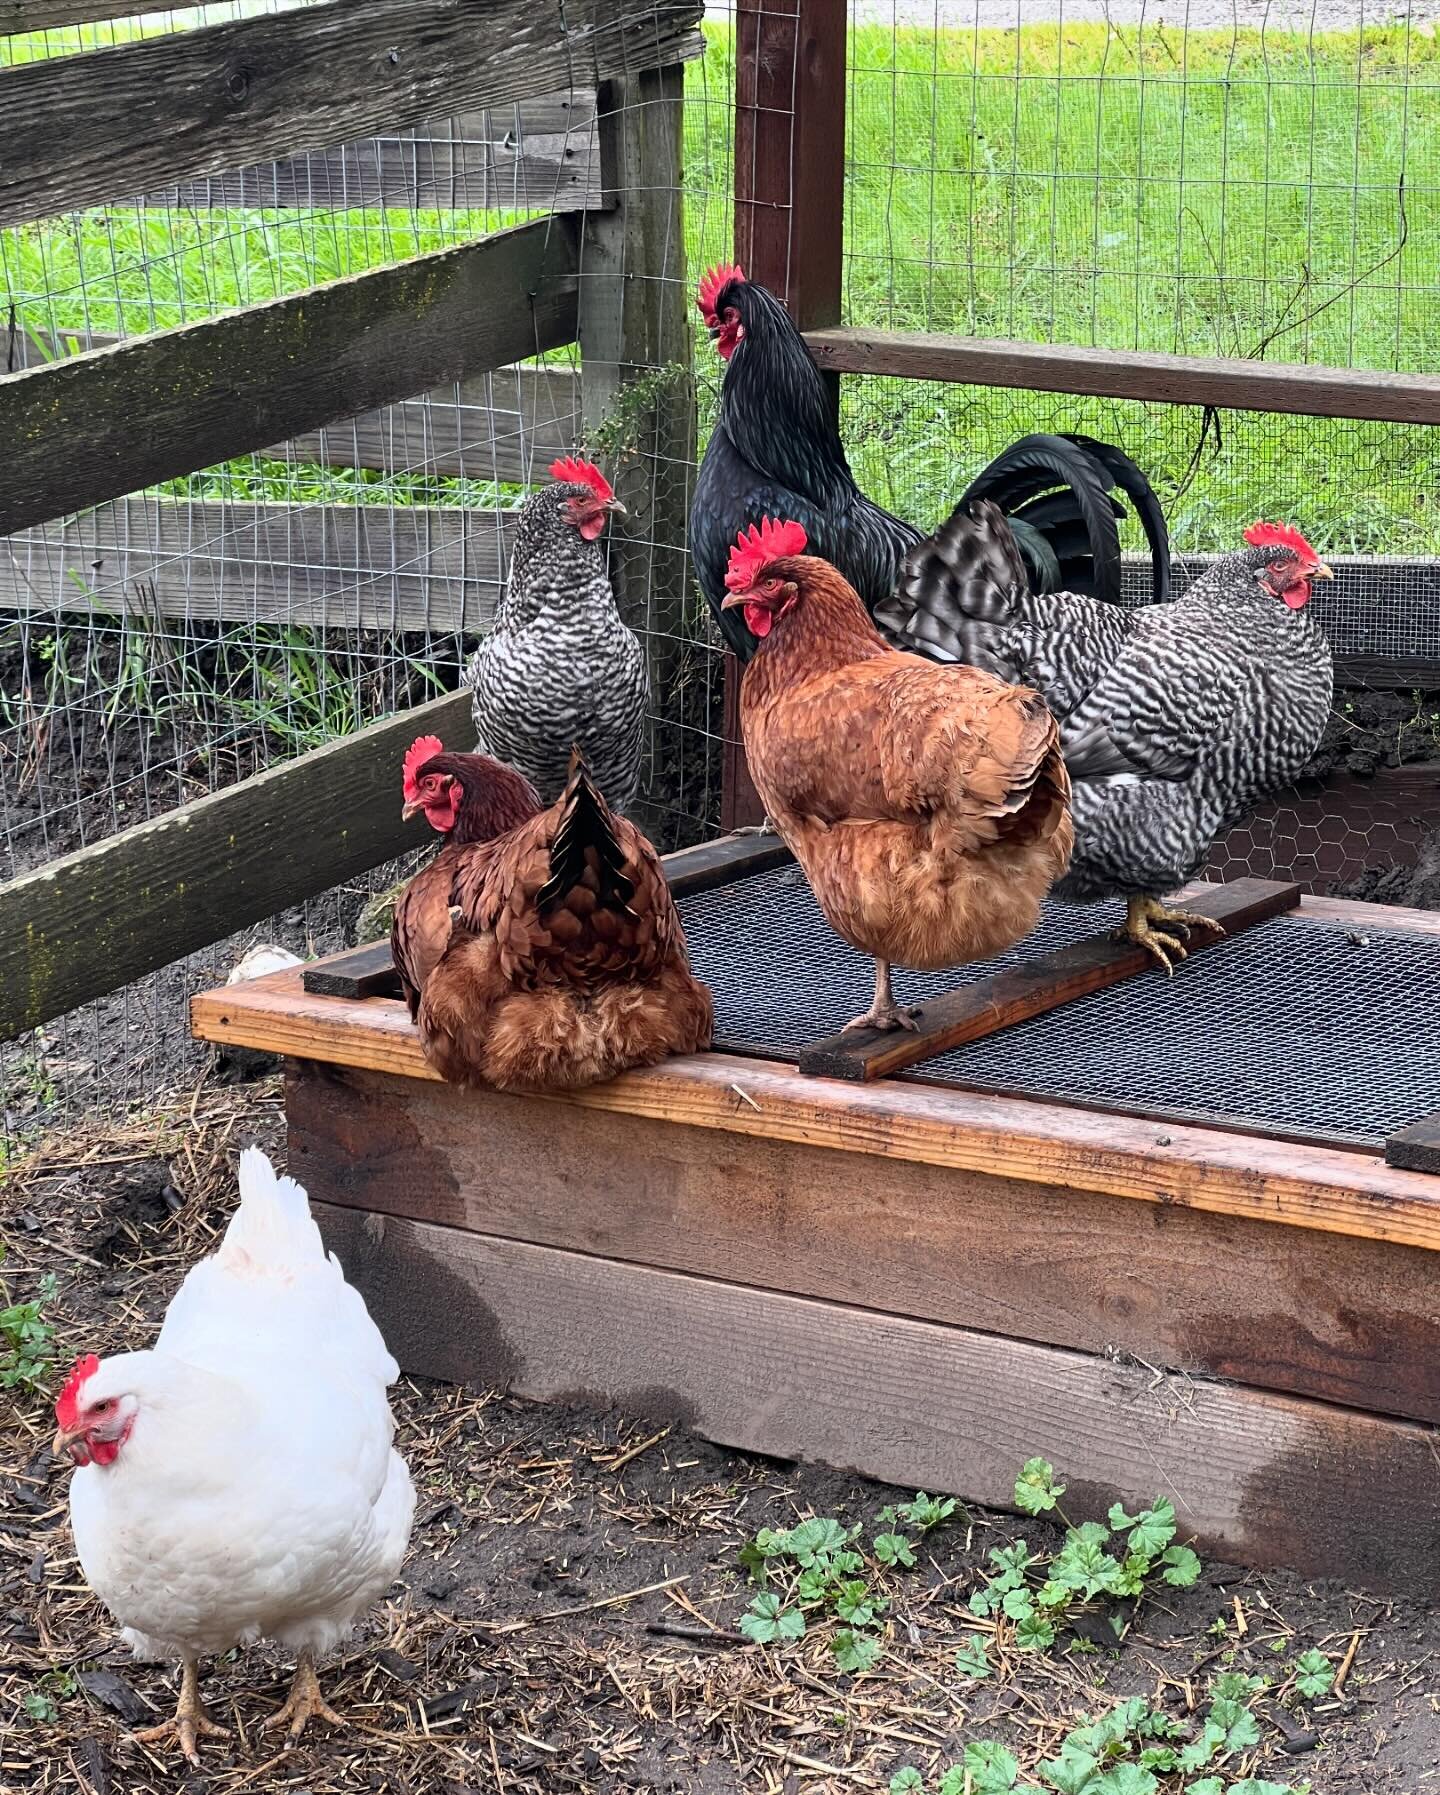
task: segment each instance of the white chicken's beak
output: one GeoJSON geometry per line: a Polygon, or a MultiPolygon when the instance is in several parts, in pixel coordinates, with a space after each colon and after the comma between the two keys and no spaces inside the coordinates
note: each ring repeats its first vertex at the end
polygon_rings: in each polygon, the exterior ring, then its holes
{"type": "Polygon", "coordinates": [[[84,1464],[89,1462],[89,1453],[84,1441],[84,1434],[79,1431],[69,1431],[61,1428],[56,1431],[51,1447],[52,1455],[57,1461],[64,1457],[71,1459],[75,1464],[84,1464]],[[74,1450],[78,1445],[79,1451],[74,1450]]]}

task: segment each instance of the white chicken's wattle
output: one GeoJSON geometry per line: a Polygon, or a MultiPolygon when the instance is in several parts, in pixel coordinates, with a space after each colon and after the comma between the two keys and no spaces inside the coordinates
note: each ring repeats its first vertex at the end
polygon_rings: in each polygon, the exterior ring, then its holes
{"type": "Polygon", "coordinates": [[[415,1499],[409,1473],[392,1445],[393,1423],[385,1390],[399,1371],[359,1296],[321,1242],[303,1190],[252,1147],[240,1155],[240,1206],[217,1253],[191,1270],[172,1301],[154,1348],[101,1360],[81,1359],[57,1403],[56,1451],[75,1459],[70,1512],[82,1570],[138,1655],[180,1660],[185,1671],[178,1717],[154,1734],[174,1732],[193,1762],[197,1734],[213,1730],[197,1698],[196,1660],[264,1637],[278,1641],[300,1657],[292,1697],[276,1718],[296,1736],[312,1716],[335,1719],[320,1699],[313,1659],[343,1638],[395,1580],[409,1537],[415,1499]]]}

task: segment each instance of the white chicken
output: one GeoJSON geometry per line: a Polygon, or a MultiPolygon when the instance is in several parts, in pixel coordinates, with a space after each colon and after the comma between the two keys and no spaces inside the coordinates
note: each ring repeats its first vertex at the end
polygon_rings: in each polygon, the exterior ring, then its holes
{"type": "Polygon", "coordinates": [[[198,1699],[198,1659],[268,1637],[298,1653],[290,1699],[266,1724],[298,1738],[311,1718],[340,1721],[321,1698],[314,1659],[341,1640],[395,1579],[408,1544],[415,1498],[408,1469],[392,1445],[393,1423],[385,1390],[399,1372],[361,1298],[325,1251],[303,1190],[251,1147],[239,1158],[240,1203],[217,1253],[190,1270],[170,1305],[154,1349],[78,1361],[56,1404],[55,1454],[67,1453],[79,1468],[70,1480],[71,1519],[82,1570],[138,1656],[181,1661],[182,1685],[175,1719],[136,1736],[150,1741],[175,1736],[193,1764],[200,1734],[223,1736],[198,1699]]]}

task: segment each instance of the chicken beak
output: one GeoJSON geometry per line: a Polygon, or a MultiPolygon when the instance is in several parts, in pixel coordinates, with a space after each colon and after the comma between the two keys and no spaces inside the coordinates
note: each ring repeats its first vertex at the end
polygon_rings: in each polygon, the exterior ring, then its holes
{"type": "Polygon", "coordinates": [[[406,802],[402,809],[402,822],[408,822],[424,808],[419,802],[406,802]]]}
{"type": "Polygon", "coordinates": [[[52,1443],[51,1450],[53,1458],[57,1461],[72,1457],[70,1449],[73,1442],[82,1437],[79,1431],[68,1431],[63,1428],[58,1428],[52,1443]]]}
{"type": "Polygon", "coordinates": [[[1333,580],[1335,576],[1332,569],[1324,563],[1317,563],[1312,572],[1312,578],[1327,580],[1333,580]]]}
{"type": "Polygon", "coordinates": [[[612,497],[604,502],[604,510],[612,514],[623,517],[628,515],[627,508],[617,497],[612,497]]]}
{"type": "Polygon", "coordinates": [[[720,607],[722,611],[734,609],[742,606],[747,602],[751,595],[743,591],[730,592],[723,600],[720,607]]]}

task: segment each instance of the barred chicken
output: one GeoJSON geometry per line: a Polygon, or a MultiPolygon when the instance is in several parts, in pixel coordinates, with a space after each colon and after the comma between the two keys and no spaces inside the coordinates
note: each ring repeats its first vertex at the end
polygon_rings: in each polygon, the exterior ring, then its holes
{"type": "Polygon", "coordinates": [[[422,814],[447,841],[439,857],[414,880],[397,905],[391,949],[428,1060],[450,1082],[515,1090],[577,1088],[708,1045],[713,1027],[711,994],[691,975],[683,929],[655,850],[636,827],[610,810],[576,751],[565,790],[547,810],[514,772],[484,757],[440,752],[436,738],[421,738],[406,757],[404,815],[422,814]]]}
{"type": "Polygon", "coordinates": [[[1213,920],[1159,902],[1201,870],[1216,838],[1300,774],[1325,729],[1333,692],[1333,662],[1325,636],[1307,609],[1312,583],[1333,576],[1297,529],[1258,522],[1245,531],[1246,548],[1222,558],[1173,602],[1127,610],[1070,593],[1031,593],[1013,538],[997,507],[985,502],[958,507],[946,525],[908,555],[896,604],[901,638],[932,659],[967,665],[1040,692],[1061,724],[1061,745],[1073,786],[1074,856],[1056,895],[1079,902],[1123,894],[1127,900],[1126,934],[1170,972],[1196,927],[1219,931],[1213,920]]]}
{"type": "MultiPolygon", "coordinates": [[[[805,529],[812,552],[838,568],[890,639],[898,621],[891,604],[904,557],[922,543],[924,532],[870,501],[854,480],[819,369],[782,303],[735,266],[711,269],[700,282],[697,304],[726,368],[718,417],[698,473],[690,520],[690,546],[699,582],[728,646],[745,662],[754,643],[733,612],[723,610],[727,558],[737,531],[767,516],[795,520],[805,529]]],[[[1087,437],[1032,434],[1015,443],[972,480],[963,499],[992,499],[1006,513],[1023,555],[1028,583],[1035,591],[1075,590],[1112,602],[1120,597],[1121,559],[1118,523],[1127,513],[1112,493],[1120,490],[1134,507],[1150,546],[1153,599],[1161,603],[1168,595],[1170,560],[1164,515],[1144,474],[1123,451],[1087,437]]]]}
{"type": "Polygon", "coordinates": [[[625,513],[609,482],[592,463],[565,457],[549,468],[554,484],[531,496],[521,511],[505,591],[492,628],[468,668],[478,749],[518,769],[549,804],[566,788],[571,748],[578,745],[600,788],[623,813],[638,797],[649,686],[643,646],[618,615],[600,539],[609,516],[625,513]]]}
{"type": "Polygon", "coordinates": [[[767,813],[798,860],[829,923],[848,943],[875,959],[874,1002],[848,1028],[915,1028],[918,1012],[893,1000],[891,964],[936,969],[994,954],[1033,931],[1045,893],[1066,868],[1071,843],[1067,782],[1055,723],[1036,694],[972,668],[936,666],[886,646],[852,586],[829,563],[805,553],[807,538],[799,523],[765,521],[741,534],[728,560],[726,610],[740,613],[755,645],[741,684],[740,709],[747,759],[767,813]]]}
{"type": "Polygon", "coordinates": [[[197,1764],[200,1735],[225,1736],[199,1701],[198,1659],[269,1637],[296,1651],[299,1660],[289,1700],[267,1724],[294,1740],[312,1718],[341,1723],[321,1697],[314,1658],[343,1640],[395,1579],[408,1542],[415,1500],[409,1472],[392,1445],[393,1425],[386,1394],[399,1369],[335,1257],[326,1254],[302,1189],[252,1147],[239,1157],[240,1202],[217,1252],[191,1269],[169,1306],[153,1349],[78,1360],[57,1401],[54,1453],[72,1458],[71,1519],[81,1568],[138,1657],[179,1659],[184,1669],[175,1719],[136,1736],[147,1741],[176,1737],[187,1760],[197,1764]]]}

